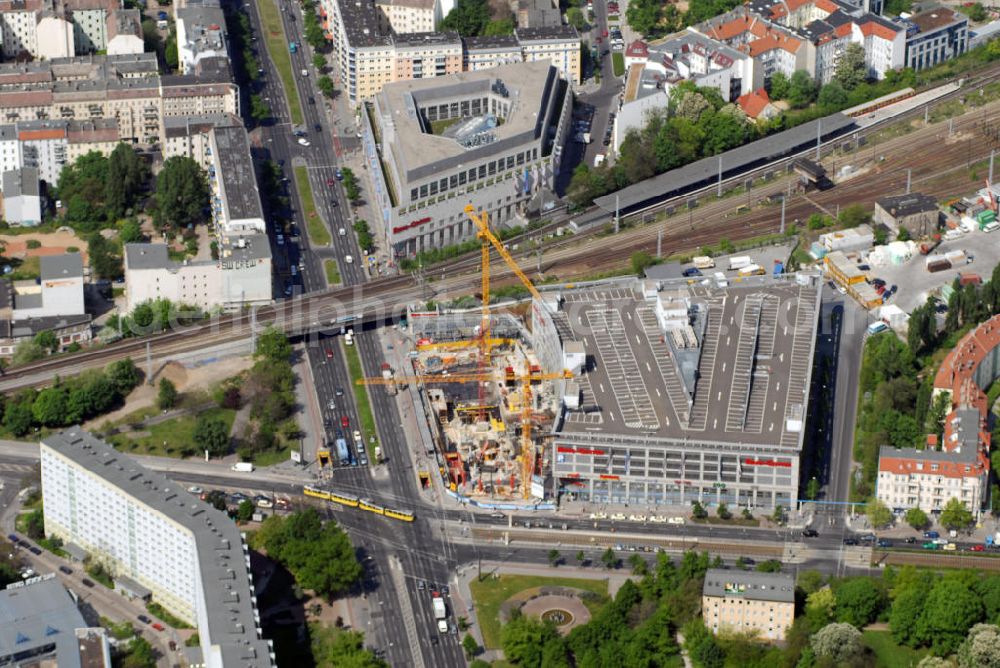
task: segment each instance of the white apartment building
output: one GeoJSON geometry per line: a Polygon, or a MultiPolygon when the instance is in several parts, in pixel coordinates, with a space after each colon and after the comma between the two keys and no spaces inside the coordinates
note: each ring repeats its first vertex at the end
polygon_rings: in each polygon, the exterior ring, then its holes
{"type": "Polygon", "coordinates": [[[43,16],[38,21],[36,28],[36,42],[33,52],[39,59],[69,58],[76,55],[75,36],[75,29],[72,23],[63,18],[56,16],[43,16]]]}
{"type": "Polygon", "coordinates": [[[464,53],[463,70],[468,71],[476,71],[498,67],[504,65],[523,61],[523,56],[521,48],[516,38],[511,35],[488,37],[471,37],[463,38],[464,53]]]}
{"type": "Polygon", "coordinates": [[[726,631],[749,634],[761,639],[777,642],[783,641],[794,621],[795,601],[795,584],[793,575],[710,569],[706,572],[703,588],[702,615],[706,626],[715,634],[726,631]]]}
{"type": "Polygon", "coordinates": [[[413,33],[432,33],[443,18],[441,3],[437,0],[377,0],[376,5],[381,17],[381,25],[383,32],[391,31],[398,34],[413,33]]]}
{"type": "Polygon", "coordinates": [[[113,119],[97,119],[93,121],[42,120],[18,122],[10,125],[0,125],[0,173],[27,167],[37,170],[38,178],[50,184],[56,183],[64,166],[75,161],[79,157],[91,151],[96,151],[108,156],[119,142],[117,122],[113,119]]]}
{"type": "Polygon", "coordinates": [[[20,281],[15,284],[14,306],[11,317],[13,321],[59,316],[72,316],[85,314],[84,292],[84,275],[82,259],[79,253],[68,253],[63,255],[41,256],[40,261],[40,281],[20,281]]]}
{"type": "Polygon", "coordinates": [[[211,131],[217,127],[243,127],[242,122],[238,117],[224,114],[209,114],[205,115],[168,117],[164,119],[165,141],[163,147],[164,160],[176,156],[188,157],[199,163],[207,172],[213,168],[213,152],[211,146],[211,131]]]}
{"type": "Polygon", "coordinates": [[[10,225],[21,226],[36,226],[42,221],[42,214],[39,179],[37,170],[29,167],[2,172],[3,219],[10,225]]]}
{"type": "Polygon", "coordinates": [[[194,74],[200,61],[206,58],[228,58],[228,35],[226,31],[224,14],[217,2],[195,3],[176,9],[176,22],[178,61],[182,74],[194,74]]]}
{"type": "Polygon", "coordinates": [[[217,233],[227,236],[258,234],[267,234],[260,196],[246,129],[241,125],[224,127],[214,127],[209,133],[209,149],[212,162],[208,169],[209,184],[212,190],[212,207],[217,233]]]}
{"type": "Polygon", "coordinates": [[[89,433],[75,428],[47,437],[40,443],[42,488],[46,533],[84,550],[117,577],[134,581],[151,592],[153,599],[179,618],[198,627],[204,665],[208,668],[270,668],[276,661],[270,643],[261,636],[246,545],[236,525],[226,516],[185,491],[181,485],[148,470],[89,433]]]}
{"type": "Polygon", "coordinates": [[[988,488],[988,467],[984,467],[977,452],[973,449],[960,452],[939,451],[930,449],[918,450],[914,448],[897,449],[884,445],[880,450],[876,497],[890,508],[903,509],[918,508],[927,513],[942,510],[951,498],[957,498],[974,513],[978,512],[985,501],[988,488]]]}
{"type": "Polygon", "coordinates": [[[63,58],[95,53],[104,49],[109,54],[142,53],[142,35],[139,9],[125,9],[113,0],[2,0],[0,4],[0,34],[2,38],[2,54],[7,58],[20,58],[26,55],[38,59],[63,58]]]}
{"type": "Polygon", "coordinates": [[[521,28],[515,29],[515,35],[522,50],[524,62],[549,61],[561,72],[563,76],[575,86],[581,83],[581,42],[579,34],[573,26],[565,25],[557,27],[521,28]]]}

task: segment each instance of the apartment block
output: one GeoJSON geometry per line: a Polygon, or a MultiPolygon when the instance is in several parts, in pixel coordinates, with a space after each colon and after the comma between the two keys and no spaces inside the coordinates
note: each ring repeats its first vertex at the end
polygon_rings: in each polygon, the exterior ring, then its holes
{"type": "Polygon", "coordinates": [[[377,0],[376,6],[381,18],[381,25],[383,32],[393,32],[398,34],[415,33],[433,33],[437,25],[444,17],[440,0],[377,0]]]}
{"type": "Polygon", "coordinates": [[[202,653],[202,664],[208,668],[270,668],[276,662],[270,642],[262,638],[246,544],[236,525],[227,516],[204,503],[161,474],[148,471],[131,458],[77,427],[47,437],[40,442],[42,488],[46,534],[84,551],[107,568],[123,590],[147,589],[154,600],[179,618],[197,627],[202,653]]]}
{"type": "Polygon", "coordinates": [[[69,253],[61,255],[41,256],[40,261],[40,280],[15,281],[12,319],[16,321],[55,316],[76,316],[85,314],[84,293],[84,273],[82,259],[79,253],[69,253]]]}
{"type": "Polygon", "coordinates": [[[906,30],[905,51],[905,66],[918,71],[931,67],[963,54],[968,49],[969,39],[968,19],[966,15],[949,8],[938,6],[899,20],[906,30]]]}
{"type": "Polygon", "coordinates": [[[702,604],[702,615],[706,626],[716,634],[723,630],[739,633],[748,633],[762,639],[777,642],[783,641],[794,620],[795,600],[795,587],[794,578],[791,574],[765,573],[719,569],[709,569],[706,573],[703,589],[702,604]]]}
{"type": "Polygon", "coordinates": [[[188,157],[196,161],[207,171],[213,167],[213,155],[211,145],[211,131],[217,127],[242,127],[242,121],[238,117],[225,114],[207,114],[191,116],[172,116],[164,119],[165,141],[163,145],[163,160],[176,156],[188,157]]]}
{"type": "Polygon", "coordinates": [[[211,204],[217,233],[226,236],[250,234],[265,234],[266,230],[259,190],[250,150],[248,135],[243,125],[214,127],[208,134],[211,163],[207,171],[212,194],[211,204]]]}
{"type": "Polygon", "coordinates": [[[468,71],[476,71],[493,68],[508,64],[519,62],[523,60],[522,50],[516,38],[510,34],[501,36],[481,37],[471,37],[463,38],[463,70],[468,71]]]}
{"type": "Polygon", "coordinates": [[[515,35],[522,50],[524,62],[550,61],[572,85],[579,85],[581,81],[581,42],[579,34],[573,26],[566,25],[555,27],[521,28],[515,29],[515,35]]]}
{"type": "Polygon", "coordinates": [[[111,55],[143,53],[143,44],[139,10],[124,8],[112,0],[6,0],[0,3],[0,35],[2,39],[2,55],[7,58],[24,58],[49,59],[70,57],[104,51],[111,55]]]}
{"type": "Polygon", "coordinates": [[[417,32],[401,32],[386,14],[394,5],[377,4],[371,0],[321,0],[321,11],[328,38],[332,41],[344,85],[351,103],[355,104],[372,99],[389,82],[448,75],[465,70],[475,71],[514,62],[548,61],[553,63],[568,81],[578,85],[581,79],[580,37],[572,26],[518,29],[515,39],[516,48],[512,49],[507,38],[474,38],[463,41],[456,33],[417,32]],[[473,52],[466,52],[470,44],[473,52]]]}
{"type": "Polygon", "coordinates": [[[105,119],[117,123],[119,139],[144,144],[158,144],[164,141],[163,117],[216,113],[239,114],[239,96],[226,60],[215,58],[201,61],[201,70],[197,76],[159,75],[155,54],[130,54],[122,56],[93,56],[30,62],[0,64],[0,122],[7,123],[42,120],[96,122],[105,119]]]}
{"type": "Polygon", "coordinates": [[[197,74],[200,61],[207,58],[221,58],[228,59],[228,36],[223,12],[217,1],[211,0],[207,2],[190,2],[176,10],[176,22],[178,61],[182,74],[197,74]]]}
{"type": "Polygon", "coordinates": [[[42,212],[40,186],[37,169],[31,168],[26,168],[0,172],[0,183],[2,183],[3,203],[3,218],[9,225],[18,226],[36,226],[42,221],[42,212]]]}

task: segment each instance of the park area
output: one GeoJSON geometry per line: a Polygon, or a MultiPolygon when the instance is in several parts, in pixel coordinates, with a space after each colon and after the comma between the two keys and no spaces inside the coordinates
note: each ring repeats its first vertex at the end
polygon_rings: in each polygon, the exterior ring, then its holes
{"type": "Polygon", "coordinates": [[[484,644],[488,649],[496,649],[501,647],[501,606],[510,599],[517,598],[526,602],[541,592],[541,587],[575,589],[592,594],[592,596],[580,596],[588,611],[592,613],[608,600],[608,581],[604,579],[564,578],[544,576],[520,575],[500,575],[496,577],[487,577],[481,580],[473,580],[469,583],[475,606],[484,644]]]}

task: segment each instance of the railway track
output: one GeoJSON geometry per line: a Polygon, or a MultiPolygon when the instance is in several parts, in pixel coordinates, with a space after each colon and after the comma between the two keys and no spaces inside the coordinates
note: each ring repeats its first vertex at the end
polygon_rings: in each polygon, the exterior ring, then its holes
{"type": "MultiPolygon", "coordinates": [[[[411,276],[406,274],[370,282],[363,288],[343,288],[318,292],[258,309],[254,312],[221,316],[159,334],[115,342],[104,347],[49,358],[8,370],[0,380],[0,392],[47,383],[55,374],[78,373],[122,358],[143,355],[149,345],[154,361],[251,336],[251,327],[278,324],[297,331],[331,322],[329,316],[357,311],[361,305],[376,302],[388,313],[421,296],[411,276]]],[[[685,215],[674,215],[661,224],[644,224],[622,230],[610,244],[590,243],[601,230],[599,225],[545,245],[542,257],[542,272],[586,261],[588,272],[620,264],[622,258],[637,250],[652,250],[662,230],[665,253],[689,250],[726,238],[736,241],[776,231],[778,214],[774,207],[765,207],[731,219],[723,216],[739,197],[709,202],[685,215]]],[[[944,125],[937,124],[882,143],[880,151],[891,156],[905,147],[906,158],[913,167],[913,184],[928,183],[945,167],[958,168],[963,160],[975,162],[987,156],[970,157],[970,148],[957,141],[950,144],[933,141],[944,125]]],[[[786,220],[804,220],[820,207],[834,207],[837,201],[865,202],[902,187],[906,168],[899,166],[864,178],[858,177],[810,197],[792,197],[786,207],[786,220]]],[[[478,273],[478,254],[473,253],[427,269],[427,275],[443,277],[432,286],[439,293],[469,289],[468,274],[478,273]]],[[[883,122],[829,142],[820,149],[827,157],[838,152],[846,141],[871,137],[891,125],[923,115],[922,106],[883,122]]],[[[625,223],[646,219],[717,190],[713,184],[624,218],[625,223]]],[[[937,99],[931,107],[968,95],[976,87],[1000,80],[1000,66],[991,71],[969,78],[961,89],[937,99]]],[[[561,212],[551,223],[507,240],[513,246],[552,232],[571,218],[561,212]]],[[[723,182],[725,188],[768,173],[782,173],[794,156],[723,182]]],[[[958,134],[973,128],[987,113],[989,105],[954,119],[954,129],[958,134]]],[[[776,179],[771,187],[752,194],[759,199],[786,191],[789,176],[776,179]]],[[[496,267],[493,275],[498,285],[517,280],[506,267],[496,267]]],[[[601,218],[594,206],[573,216],[577,220],[593,220],[601,218]]],[[[931,186],[927,194],[943,196],[951,191],[931,186]]]]}

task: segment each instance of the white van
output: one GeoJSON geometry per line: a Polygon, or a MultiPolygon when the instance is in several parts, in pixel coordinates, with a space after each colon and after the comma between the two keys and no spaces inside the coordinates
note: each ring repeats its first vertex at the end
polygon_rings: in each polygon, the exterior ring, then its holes
{"type": "Polygon", "coordinates": [[[868,335],[873,335],[885,331],[889,329],[888,325],[882,321],[878,321],[871,324],[867,327],[867,331],[868,335]]]}
{"type": "Polygon", "coordinates": [[[988,233],[993,232],[1000,229],[1000,222],[995,221],[990,223],[983,227],[983,231],[988,233]]]}
{"type": "Polygon", "coordinates": [[[723,272],[715,272],[714,278],[718,287],[721,288],[728,287],[728,280],[723,272]]]}

